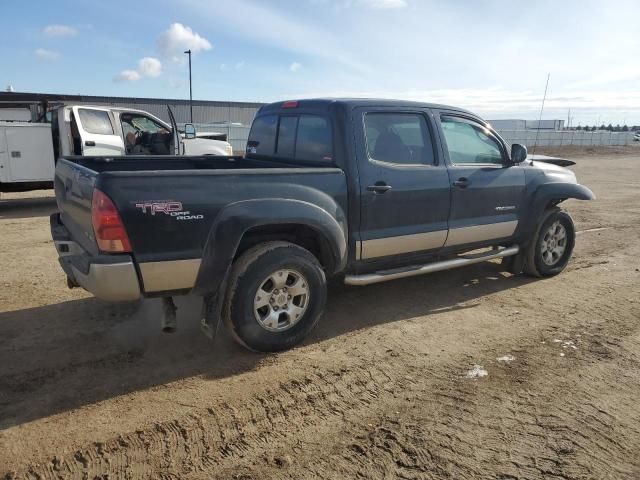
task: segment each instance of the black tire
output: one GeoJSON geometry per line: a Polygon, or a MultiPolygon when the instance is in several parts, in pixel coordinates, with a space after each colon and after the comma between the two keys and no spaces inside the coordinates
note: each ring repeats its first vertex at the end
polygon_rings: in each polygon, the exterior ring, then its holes
{"type": "Polygon", "coordinates": [[[540,277],[548,277],[556,275],[563,271],[570,259],[575,245],[575,229],[573,221],[569,214],[557,207],[545,211],[543,215],[534,239],[529,245],[526,254],[524,272],[531,276],[540,277]],[[548,239],[547,235],[550,229],[556,222],[563,227],[566,234],[563,253],[556,257],[547,257],[547,262],[543,257],[542,247],[544,242],[548,239]]]}
{"type": "MultiPolygon", "coordinates": [[[[327,289],[325,273],[315,256],[305,249],[291,243],[279,241],[265,243],[250,249],[244,253],[234,262],[230,274],[223,312],[223,318],[233,336],[240,344],[253,351],[274,352],[289,349],[303,340],[315,326],[324,310],[327,289]],[[258,289],[265,286],[265,279],[282,271],[290,270],[292,275],[289,279],[301,280],[301,285],[308,290],[308,294],[293,298],[285,305],[271,304],[266,306],[270,315],[281,315],[278,325],[282,330],[273,331],[259,322],[260,311],[255,311],[254,302],[259,296],[258,289]],[[293,311],[294,306],[301,312],[299,317],[295,319],[288,313],[293,311]],[[293,301],[301,304],[305,298],[303,312],[300,305],[293,305],[293,301]],[[279,313],[272,311],[279,308],[279,313]]],[[[277,300],[283,297],[274,294],[275,288],[271,294],[277,300]]]]}

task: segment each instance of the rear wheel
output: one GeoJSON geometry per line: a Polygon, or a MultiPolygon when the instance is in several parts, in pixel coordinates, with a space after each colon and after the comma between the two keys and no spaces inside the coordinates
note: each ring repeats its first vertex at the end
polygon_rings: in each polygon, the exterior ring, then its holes
{"type": "Polygon", "coordinates": [[[317,259],[308,251],[294,244],[286,242],[268,242],[248,250],[235,262],[230,275],[229,286],[225,302],[224,319],[237,341],[251,350],[267,352],[280,351],[291,347],[300,342],[315,326],[324,309],[326,298],[326,281],[324,272],[317,259]]]}
{"type": "Polygon", "coordinates": [[[556,275],[562,271],[568,263],[572,254],[575,242],[575,227],[569,214],[558,208],[553,208],[546,212],[537,231],[535,239],[528,247],[525,265],[525,273],[539,277],[546,277],[556,275]]]}

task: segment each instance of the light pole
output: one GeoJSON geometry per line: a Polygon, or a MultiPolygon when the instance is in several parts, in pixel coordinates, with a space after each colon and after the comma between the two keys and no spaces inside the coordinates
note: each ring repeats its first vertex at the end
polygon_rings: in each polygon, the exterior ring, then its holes
{"type": "Polygon", "coordinates": [[[188,55],[189,59],[189,81],[190,101],[190,122],[193,123],[193,114],[192,93],[192,84],[191,65],[191,51],[190,49],[183,52],[188,55]]]}

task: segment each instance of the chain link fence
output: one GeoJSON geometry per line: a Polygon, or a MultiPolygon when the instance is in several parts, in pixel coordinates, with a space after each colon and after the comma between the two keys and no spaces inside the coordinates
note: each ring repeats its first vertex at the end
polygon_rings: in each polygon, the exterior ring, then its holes
{"type": "Polygon", "coordinates": [[[497,130],[500,135],[507,143],[519,143],[531,148],[535,144],[539,146],[567,146],[571,145],[586,146],[607,146],[605,145],[618,146],[627,145],[633,142],[633,132],[586,131],[570,130],[555,131],[515,130],[497,130]]]}

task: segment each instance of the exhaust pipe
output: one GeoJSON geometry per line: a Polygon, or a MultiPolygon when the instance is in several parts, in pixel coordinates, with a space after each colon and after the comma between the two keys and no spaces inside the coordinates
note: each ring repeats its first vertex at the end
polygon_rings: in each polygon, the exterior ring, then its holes
{"type": "Polygon", "coordinates": [[[174,303],[172,297],[162,297],[162,306],[163,310],[161,320],[161,328],[164,333],[174,333],[177,328],[177,323],[176,314],[177,308],[174,303]]]}

